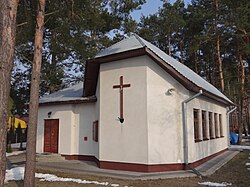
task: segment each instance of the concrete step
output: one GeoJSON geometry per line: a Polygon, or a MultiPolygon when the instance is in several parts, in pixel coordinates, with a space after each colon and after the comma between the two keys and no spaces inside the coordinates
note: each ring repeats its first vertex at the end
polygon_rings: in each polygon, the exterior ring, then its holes
{"type": "Polygon", "coordinates": [[[36,157],[36,161],[39,162],[54,162],[63,161],[66,159],[59,154],[47,153],[40,153],[42,154],[37,154],[36,157]]]}

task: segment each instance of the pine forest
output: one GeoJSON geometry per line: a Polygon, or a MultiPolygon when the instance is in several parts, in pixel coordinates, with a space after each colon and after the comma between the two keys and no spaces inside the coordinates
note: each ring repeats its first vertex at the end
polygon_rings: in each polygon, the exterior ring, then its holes
{"type": "MultiPolygon", "coordinates": [[[[250,80],[250,0],[193,0],[187,3],[182,0],[170,1],[162,0],[163,5],[156,13],[145,16],[142,14],[138,22],[130,14],[140,8],[147,0],[47,0],[44,19],[43,47],[41,73],[40,96],[58,91],[84,79],[85,60],[93,57],[101,50],[126,37],[131,33],[136,33],[158,47],[177,60],[190,68],[220,90],[235,103],[237,109],[233,114],[231,120],[233,125],[232,130],[244,133],[250,128],[249,114],[250,80]]],[[[34,51],[35,26],[37,1],[27,0],[20,0],[17,13],[17,20],[15,54],[15,63],[12,73],[10,97],[14,100],[13,114],[27,115],[31,78],[32,62],[34,51]]]]}

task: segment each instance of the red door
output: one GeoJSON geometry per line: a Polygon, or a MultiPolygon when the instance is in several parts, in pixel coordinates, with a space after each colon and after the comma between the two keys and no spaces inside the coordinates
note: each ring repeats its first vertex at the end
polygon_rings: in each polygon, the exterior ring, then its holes
{"type": "Polygon", "coordinates": [[[57,153],[58,153],[58,145],[59,127],[59,119],[51,119],[47,120],[46,118],[44,125],[44,152],[57,153]]]}

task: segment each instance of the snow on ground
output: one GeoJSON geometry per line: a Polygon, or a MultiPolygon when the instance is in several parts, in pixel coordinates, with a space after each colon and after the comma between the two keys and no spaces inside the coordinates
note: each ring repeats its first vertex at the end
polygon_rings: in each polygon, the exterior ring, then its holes
{"type": "Polygon", "coordinates": [[[119,184],[111,184],[112,187],[119,187],[119,184]]]}
{"type": "Polygon", "coordinates": [[[250,163],[246,163],[246,166],[250,166],[250,163]]]}
{"type": "Polygon", "coordinates": [[[5,181],[5,183],[12,180],[23,180],[24,172],[24,168],[22,167],[15,167],[17,168],[13,168],[9,170],[6,170],[5,181]]]}
{"type": "MultiPolygon", "coordinates": [[[[120,185],[118,184],[114,184],[107,182],[90,181],[86,180],[77,179],[71,178],[67,178],[59,177],[55,175],[49,174],[36,173],[35,176],[35,177],[40,179],[40,181],[58,182],[72,182],[82,184],[92,184],[106,186],[118,187],[120,185]]],[[[7,170],[6,171],[5,182],[11,181],[22,180],[23,180],[24,176],[24,167],[18,167],[7,170]]]]}
{"type": "Polygon", "coordinates": [[[6,153],[6,155],[7,157],[21,154],[25,153],[27,151],[15,151],[11,153],[6,153]]]}
{"type": "Polygon", "coordinates": [[[230,145],[230,148],[237,149],[250,150],[250,146],[234,145],[230,145]]]}
{"type": "MultiPolygon", "coordinates": [[[[11,148],[18,148],[16,149],[20,148],[20,143],[13,143],[12,145],[11,143],[11,148]]],[[[26,146],[26,142],[23,142],[22,145],[23,148],[27,147],[26,146]]]]}
{"type": "Polygon", "coordinates": [[[197,184],[207,186],[221,187],[230,186],[233,184],[225,182],[220,183],[212,182],[200,182],[197,184]]]}

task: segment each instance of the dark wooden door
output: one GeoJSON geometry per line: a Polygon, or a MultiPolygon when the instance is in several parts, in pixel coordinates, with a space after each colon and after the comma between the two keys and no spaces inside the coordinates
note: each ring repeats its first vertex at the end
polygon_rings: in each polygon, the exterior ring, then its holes
{"type": "Polygon", "coordinates": [[[58,146],[59,128],[59,119],[48,119],[50,120],[45,120],[44,127],[44,152],[57,153],[58,153],[58,146]]]}

